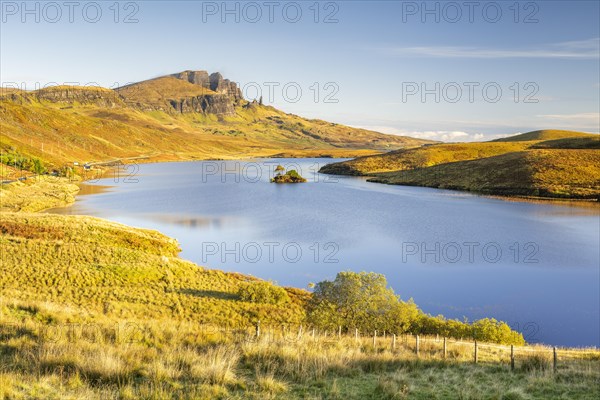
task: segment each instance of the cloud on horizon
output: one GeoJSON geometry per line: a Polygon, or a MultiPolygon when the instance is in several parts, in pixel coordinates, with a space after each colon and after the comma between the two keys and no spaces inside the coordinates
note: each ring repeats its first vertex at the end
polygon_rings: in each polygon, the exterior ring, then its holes
{"type": "Polygon", "coordinates": [[[437,131],[409,131],[388,126],[358,126],[358,128],[367,129],[393,135],[402,136],[408,136],[416,138],[423,139],[447,142],[465,142],[486,140],[490,140],[501,136],[495,135],[485,135],[481,133],[469,133],[462,131],[445,131],[441,130],[437,131]]]}
{"type": "Polygon", "coordinates": [[[387,55],[400,56],[407,56],[449,58],[473,58],[490,59],[513,58],[553,58],[576,59],[600,59],[600,38],[587,39],[587,40],[563,42],[539,46],[534,48],[512,49],[495,49],[478,47],[458,46],[429,46],[407,47],[390,47],[382,49],[387,55]]]}

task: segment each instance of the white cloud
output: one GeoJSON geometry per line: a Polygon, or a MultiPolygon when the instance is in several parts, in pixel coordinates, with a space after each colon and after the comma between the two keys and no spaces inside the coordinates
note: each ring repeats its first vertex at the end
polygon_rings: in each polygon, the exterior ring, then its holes
{"type": "Polygon", "coordinates": [[[401,136],[408,136],[423,139],[433,140],[447,142],[467,142],[474,141],[489,140],[489,137],[481,133],[469,133],[462,131],[448,131],[440,130],[436,131],[432,130],[428,131],[409,131],[388,126],[360,126],[359,128],[367,129],[389,134],[401,136]]]}
{"type": "Polygon", "coordinates": [[[488,59],[511,58],[554,58],[577,59],[600,59],[600,38],[587,39],[589,40],[564,42],[538,46],[533,48],[513,49],[496,49],[476,47],[458,46],[431,46],[409,47],[395,47],[383,49],[390,55],[411,56],[438,57],[445,58],[479,58],[488,59]]]}

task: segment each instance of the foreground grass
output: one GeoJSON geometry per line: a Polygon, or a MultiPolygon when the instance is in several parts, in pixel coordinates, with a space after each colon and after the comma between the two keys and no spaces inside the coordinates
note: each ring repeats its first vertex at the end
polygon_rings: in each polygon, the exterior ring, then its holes
{"type": "Polygon", "coordinates": [[[423,345],[418,359],[410,345],[402,341],[392,350],[389,339],[380,339],[374,347],[370,338],[356,340],[352,337],[325,337],[322,333],[314,337],[307,332],[300,337],[296,332],[265,329],[259,339],[248,329],[226,329],[168,319],[118,320],[48,303],[4,301],[1,308],[0,331],[0,398],[45,398],[123,399],[132,398],[179,399],[450,399],[546,399],[550,398],[593,399],[600,395],[600,362],[597,353],[580,359],[561,360],[557,373],[553,373],[548,362],[536,362],[532,356],[519,353],[514,371],[492,351],[476,365],[471,362],[471,352],[467,347],[450,346],[447,360],[440,359],[439,345],[423,345]]]}

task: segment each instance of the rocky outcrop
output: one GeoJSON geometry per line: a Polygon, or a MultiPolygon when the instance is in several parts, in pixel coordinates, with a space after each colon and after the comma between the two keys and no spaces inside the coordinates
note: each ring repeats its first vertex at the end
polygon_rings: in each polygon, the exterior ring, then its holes
{"type": "Polygon", "coordinates": [[[209,74],[205,71],[191,71],[187,70],[189,71],[184,71],[179,73],[173,74],[171,76],[203,87],[210,90],[210,81],[209,74]]]}
{"type": "Polygon", "coordinates": [[[218,115],[235,115],[235,106],[231,99],[231,97],[227,95],[206,95],[204,96],[200,96],[178,100],[170,100],[170,105],[177,111],[181,113],[190,113],[194,112],[201,113],[206,113],[218,115]]]}
{"type": "Polygon", "coordinates": [[[188,70],[179,73],[173,74],[171,76],[203,87],[217,93],[231,97],[234,102],[238,102],[243,99],[241,90],[236,83],[224,78],[218,71],[209,75],[207,71],[192,71],[188,70]]]}
{"type": "Polygon", "coordinates": [[[46,101],[58,103],[75,104],[73,103],[84,104],[91,104],[108,108],[125,106],[125,104],[118,94],[111,90],[102,88],[92,87],[62,86],[55,86],[31,92],[24,92],[11,94],[4,97],[10,99],[15,102],[25,103],[29,103],[33,101],[46,101]]]}
{"type": "Polygon", "coordinates": [[[189,70],[170,75],[175,78],[180,79],[212,91],[217,93],[181,99],[173,99],[169,100],[169,104],[178,112],[182,113],[197,112],[215,114],[220,116],[235,115],[235,106],[240,105],[243,100],[242,92],[236,83],[224,78],[220,73],[216,72],[209,75],[207,71],[194,71],[189,70]]]}
{"type": "Polygon", "coordinates": [[[217,72],[210,75],[210,89],[220,94],[224,94],[233,98],[237,102],[243,99],[241,91],[238,87],[236,83],[222,77],[220,73],[217,72]]]}

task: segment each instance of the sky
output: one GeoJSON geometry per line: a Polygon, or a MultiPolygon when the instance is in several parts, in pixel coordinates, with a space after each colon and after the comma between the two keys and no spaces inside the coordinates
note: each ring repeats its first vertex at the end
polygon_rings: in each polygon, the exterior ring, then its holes
{"type": "Polygon", "coordinates": [[[56,84],[116,86],[185,70],[208,70],[239,83],[247,100],[263,96],[264,102],[293,114],[391,133],[447,141],[483,140],[539,129],[566,129],[596,132],[600,130],[600,1],[295,1],[217,2],[209,1],[112,1],[0,2],[0,82],[5,86],[33,88],[56,84]]]}

